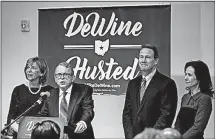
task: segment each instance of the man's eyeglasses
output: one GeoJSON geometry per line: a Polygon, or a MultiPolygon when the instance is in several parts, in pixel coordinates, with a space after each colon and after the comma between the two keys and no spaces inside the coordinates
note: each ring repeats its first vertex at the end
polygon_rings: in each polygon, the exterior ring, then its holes
{"type": "Polygon", "coordinates": [[[58,79],[62,78],[66,78],[67,79],[71,77],[71,74],[67,73],[57,73],[59,74],[55,74],[55,77],[58,79]]]}

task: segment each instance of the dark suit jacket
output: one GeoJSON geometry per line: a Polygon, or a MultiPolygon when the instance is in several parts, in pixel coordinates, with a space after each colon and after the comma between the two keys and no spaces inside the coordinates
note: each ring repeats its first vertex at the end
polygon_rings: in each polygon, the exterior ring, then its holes
{"type": "MultiPolygon", "coordinates": [[[[68,113],[69,113],[68,120],[68,127],[65,127],[64,132],[67,133],[70,139],[94,139],[94,135],[91,123],[94,117],[94,113],[93,109],[94,107],[94,103],[92,97],[93,90],[92,87],[82,84],[73,83],[73,85],[69,104],[68,113]],[[74,133],[75,125],[78,122],[82,120],[85,121],[87,125],[87,129],[82,133],[74,133]]],[[[52,89],[50,92],[50,97],[48,97],[44,104],[44,105],[39,115],[42,116],[59,117],[59,88],[55,88],[57,89],[52,89]]]]}
{"type": "Polygon", "coordinates": [[[141,104],[140,103],[140,87],[142,79],[142,76],[138,76],[138,77],[130,81],[129,81],[128,85],[123,113],[123,125],[126,139],[132,139],[134,136],[143,131],[146,127],[150,127],[158,129],[163,129],[167,127],[171,127],[175,114],[177,106],[177,90],[176,85],[174,81],[168,77],[156,71],[155,75],[152,78],[146,90],[145,91],[141,104]]]}

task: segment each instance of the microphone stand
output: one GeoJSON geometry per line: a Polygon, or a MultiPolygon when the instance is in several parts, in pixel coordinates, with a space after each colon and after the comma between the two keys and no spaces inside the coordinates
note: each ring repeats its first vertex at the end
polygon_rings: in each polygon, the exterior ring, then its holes
{"type": "Polygon", "coordinates": [[[20,115],[12,122],[4,127],[1,131],[1,134],[5,135],[7,133],[6,130],[7,129],[14,123],[18,120],[24,115],[27,113],[33,108],[37,105],[40,104],[37,100],[33,105],[26,110],[20,115]]]}

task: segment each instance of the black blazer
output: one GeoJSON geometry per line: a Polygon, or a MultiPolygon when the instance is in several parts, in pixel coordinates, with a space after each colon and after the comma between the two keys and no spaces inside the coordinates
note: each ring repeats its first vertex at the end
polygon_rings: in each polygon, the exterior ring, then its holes
{"type": "Polygon", "coordinates": [[[173,80],[157,71],[156,72],[155,74],[152,78],[145,92],[141,104],[140,101],[140,87],[142,79],[142,76],[138,76],[138,77],[130,81],[129,81],[127,89],[125,103],[123,113],[123,125],[126,139],[133,139],[134,136],[143,131],[146,127],[150,127],[158,129],[163,129],[167,127],[171,127],[176,112],[178,96],[177,98],[177,90],[175,82],[173,80]]]}
{"type": "MultiPolygon", "coordinates": [[[[94,103],[92,97],[93,90],[92,87],[82,84],[73,83],[70,99],[68,111],[69,114],[68,119],[68,127],[65,127],[64,132],[68,134],[70,139],[75,139],[73,138],[82,139],[94,139],[94,135],[93,130],[91,123],[94,117],[94,113],[93,109],[94,107],[94,103]],[[75,127],[74,127],[77,122],[81,121],[81,120],[85,121],[87,125],[87,129],[82,133],[75,134],[74,131],[75,127]]],[[[42,109],[39,115],[42,116],[59,117],[59,88],[55,88],[57,89],[52,89],[50,92],[50,97],[46,100],[42,109]]]]}

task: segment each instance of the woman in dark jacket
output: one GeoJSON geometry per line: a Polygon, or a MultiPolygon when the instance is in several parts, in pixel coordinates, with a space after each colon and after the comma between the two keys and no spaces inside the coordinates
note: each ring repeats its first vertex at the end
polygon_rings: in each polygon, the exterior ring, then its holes
{"type": "MultiPolygon", "coordinates": [[[[41,92],[45,92],[50,90],[54,87],[45,84],[47,80],[48,71],[48,67],[46,61],[38,57],[28,58],[24,71],[27,81],[27,82],[17,86],[13,89],[9,110],[9,112],[7,118],[7,124],[9,124],[20,115],[36,102],[41,96],[41,92]]],[[[43,103],[35,107],[25,115],[23,116],[36,116],[42,107],[43,103]]],[[[18,121],[11,125],[9,132],[10,133],[16,138],[17,133],[18,129],[18,125],[18,121]]]]}
{"type": "Polygon", "coordinates": [[[212,108],[212,103],[213,89],[210,75],[208,67],[205,63],[199,60],[200,61],[195,61],[187,62],[184,69],[185,75],[185,81],[186,89],[188,92],[182,97],[181,106],[179,113],[176,120],[175,127],[182,135],[183,139],[204,139],[204,131],[208,123],[211,114],[212,108]]]}

